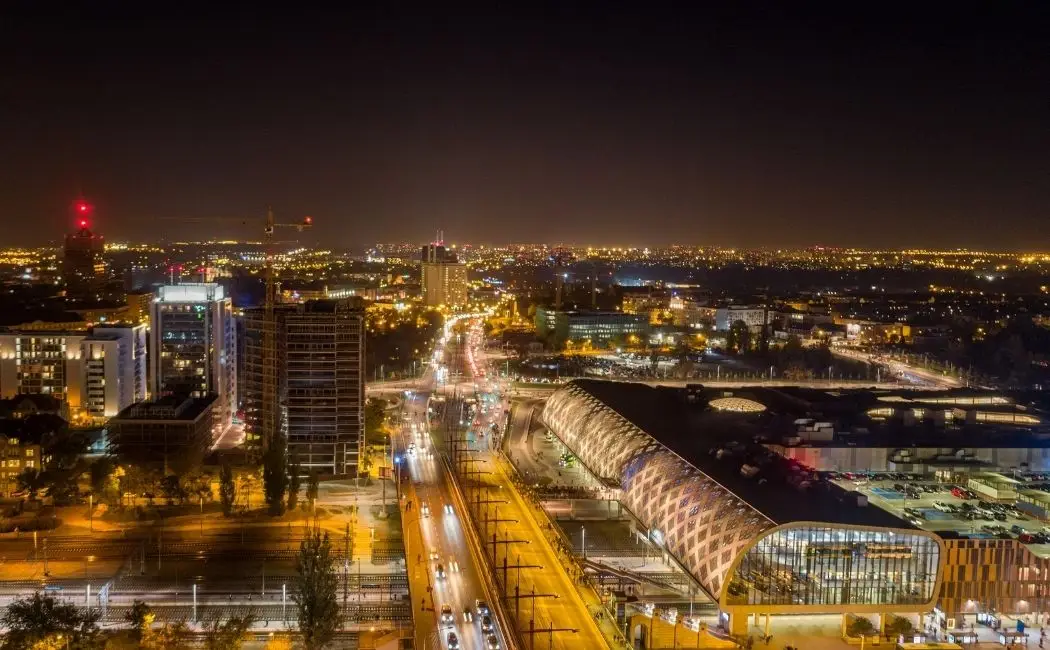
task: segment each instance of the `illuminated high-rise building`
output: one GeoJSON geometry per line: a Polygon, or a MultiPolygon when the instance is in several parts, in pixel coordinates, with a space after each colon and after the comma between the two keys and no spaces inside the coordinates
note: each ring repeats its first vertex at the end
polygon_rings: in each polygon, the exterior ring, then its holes
{"type": "Polygon", "coordinates": [[[427,306],[436,306],[455,307],[465,305],[468,299],[468,282],[466,265],[460,262],[455,254],[449,251],[442,242],[438,241],[423,247],[421,255],[421,285],[424,301],[427,306]]]}
{"type": "Polygon", "coordinates": [[[13,330],[0,333],[0,399],[22,394],[48,395],[65,404],[65,410],[75,423],[112,417],[131,404],[146,398],[146,325],[129,326],[95,327],[91,331],[13,330]]]}
{"type": "Polygon", "coordinates": [[[150,322],[151,337],[150,344],[151,390],[153,398],[168,395],[203,397],[213,393],[218,396],[214,409],[215,434],[219,435],[231,425],[236,406],[237,378],[235,324],[232,315],[232,302],[221,285],[210,283],[187,283],[160,287],[152,304],[150,322]]]}

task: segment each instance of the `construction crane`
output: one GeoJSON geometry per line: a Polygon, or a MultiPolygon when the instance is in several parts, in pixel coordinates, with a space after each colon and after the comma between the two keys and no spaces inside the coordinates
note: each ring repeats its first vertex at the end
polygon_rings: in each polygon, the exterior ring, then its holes
{"type": "MultiPolygon", "coordinates": [[[[264,291],[263,354],[262,366],[263,370],[260,420],[262,444],[263,449],[256,448],[255,452],[262,452],[272,441],[277,431],[277,365],[275,309],[277,286],[273,265],[274,257],[274,234],[277,228],[295,228],[299,233],[313,226],[313,217],[307,216],[298,222],[276,222],[272,207],[268,206],[263,229],[265,248],[264,291]]],[[[250,224],[250,219],[231,217],[223,217],[179,218],[161,218],[183,222],[237,222],[243,224],[250,224]]]]}

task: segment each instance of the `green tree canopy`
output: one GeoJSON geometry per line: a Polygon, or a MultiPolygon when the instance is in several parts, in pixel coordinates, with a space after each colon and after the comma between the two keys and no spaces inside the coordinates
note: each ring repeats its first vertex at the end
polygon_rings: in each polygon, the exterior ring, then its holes
{"type": "Polygon", "coordinates": [[[285,442],[282,437],[276,436],[270,444],[263,458],[263,479],[264,495],[268,508],[268,512],[273,516],[279,516],[284,513],[286,493],[288,482],[285,442]]]}
{"type": "Polygon", "coordinates": [[[208,634],[205,639],[204,650],[240,650],[250,637],[249,631],[254,621],[254,616],[250,613],[242,617],[234,616],[223,622],[214,619],[208,627],[208,634]]]}
{"type": "Polygon", "coordinates": [[[221,463],[219,477],[219,493],[222,510],[224,516],[228,517],[232,515],[237,495],[237,490],[232,468],[228,460],[224,458],[221,463]]]}
{"type": "Polygon", "coordinates": [[[70,648],[92,647],[98,640],[99,631],[97,625],[99,615],[95,612],[82,612],[73,604],[56,601],[52,596],[38,593],[14,601],[8,605],[0,620],[0,626],[7,630],[0,647],[5,650],[28,649],[57,635],[61,635],[70,642],[70,648]]]}
{"type": "Polygon", "coordinates": [[[331,640],[339,623],[339,609],[337,601],[337,579],[333,562],[331,544],[328,533],[314,529],[301,543],[296,563],[296,590],[293,597],[298,609],[298,626],[307,650],[323,649],[331,640]]]}

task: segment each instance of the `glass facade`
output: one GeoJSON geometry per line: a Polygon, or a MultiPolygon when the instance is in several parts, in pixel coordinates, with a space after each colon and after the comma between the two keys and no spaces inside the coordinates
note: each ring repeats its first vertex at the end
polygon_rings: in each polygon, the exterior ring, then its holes
{"type": "Polygon", "coordinates": [[[928,603],[933,600],[940,560],[940,548],[936,540],[921,534],[802,525],[778,530],[764,537],[747,551],[731,576],[725,597],[726,605],[903,605],[928,603]]]}

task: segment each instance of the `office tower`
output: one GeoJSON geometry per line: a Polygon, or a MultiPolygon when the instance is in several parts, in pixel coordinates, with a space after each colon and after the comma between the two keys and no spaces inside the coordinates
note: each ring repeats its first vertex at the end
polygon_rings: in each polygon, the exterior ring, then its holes
{"type": "Polygon", "coordinates": [[[578,344],[589,343],[595,346],[603,346],[612,341],[628,342],[629,336],[647,337],[649,330],[649,319],[647,314],[634,314],[617,311],[585,310],[560,311],[549,307],[540,306],[536,309],[535,322],[538,337],[545,339],[552,338],[552,342],[563,344],[567,343],[578,344]]]}
{"type": "Polygon", "coordinates": [[[144,325],[130,326],[95,327],[89,332],[14,330],[0,333],[0,397],[8,398],[20,394],[48,395],[64,403],[64,414],[77,424],[114,416],[127,406],[146,398],[146,329],[144,325]]]}
{"type": "Polygon", "coordinates": [[[106,292],[108,278],[106,264],[103,256],[104,250],[104,238],[90,230],[90,219],[93,213],[93,206],[85,201],[79,200],[73,203],[72,212],[77,228],[76,232],[66,234],[62,262],[62,272],[68,298],[90,302],[101,300],[106,292]]]}
{"type": "Polygon", "coordinates": [[[422,247],[421,260],[421,286],[425,305],[452,307],[461,306],[467,304],[467,274],[466,265],[459,262],[455,254],[448,251],[442,243],[436,242],[422,247]]]}
{"type": "MultiPolygon", "coordinates": [[[[357,476],[364,439],[364,311],[359,299],[342,300],[316,300],[300,304],[279,306],[275,311],[277,365],[278,427],[287,441],[289,455],[297,454],[304,470],[342,476],[357,476]]],[[[269,442],[261,440],[262,359],[263,309],[245,311],[244,320],[244,388],[242,392],[247,438],[261,447],[269,442]]]]}
{"type": "Polygon", "coordinates": [[[214,417],[215,435],[220,435],[231,425],[236,406],[237,387],[235,326],[232,315],[232,303],[220,285],[211,283],[186,283],[160,287],[150,309],[151,337],[150,346],[151,392],[154,399],[166,395],[201,397],[211,394],[217,395],[214,417]]]}

